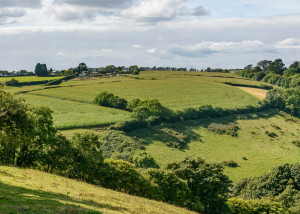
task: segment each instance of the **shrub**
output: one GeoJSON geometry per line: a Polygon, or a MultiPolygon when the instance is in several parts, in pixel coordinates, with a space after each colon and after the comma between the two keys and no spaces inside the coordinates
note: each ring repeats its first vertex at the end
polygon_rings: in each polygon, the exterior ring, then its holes
{"type": "Polygon", "coordinates": [[[227,124],[215,123],[211,123],[208,127],[209,130],[213,132],[215,132],[219,134],[227,134],[232,136],[236,136],[238,135],[237,131],[239,130],[239,127],[236,125],[232,123],[227,124]]]}
{"type": "Polygon", "coordinates": [[[99,144],[100,142],[100,147],[103,152],[103,154],[105,158],[116,159],[120,159],[134,163],[133,158],[137,151],[143,150],[145,149],[144,145],[145,143],[141,141],[132,138],[128,136],[124,135],[124,133],[120,131],[110,131],[100,139],[99,144]]]}
{"type": "Polygon", "coordinates": [[[238,163],[234,162],[236,161],[231,160],[229,161],[223,161],[221,164],[221,165],[229,167],[235,168],[239,166],[238,163]]]}
{"type": "Polygon", "coordinates": [[[300,140],[296,140],[298,141],[294,141],[292,142],[295,146],[300,147],[300,140]]]}
{"type": "Polygon", "coordinates": [[[13,78],[10,80],[5,82],[5,85],[10,86],[19,86],[20,85],[19,81],[13,78]]]}
{"type": "Polygon", "coordinates": [[[147,152],[143,151],[137,151],[133,156],[132,161],[135,165],[136,167],[141,168],[159,168],[159,167],[156,163],[153,157],[148,154],[147,152]]]}
{"type": "MultiPolygon", "coordinates": [[[[163,201],[168,203],[186,207],[190,204],[190,202],[192,195],[190,190],[187,184],[187,182],[177,177],[174,173],[170,171],[154,169],[149,169],[151,170],[147,170],[145,174],[150,181],[157,185],[159,189],[162,193],[162,199],[163,201]]],[[[202,207],[202,212],[204,207],[201,203],[198,204],[199,208],[199,212],[200,211],[202,207]]]]}
{"type": "Polygon", "coordinates": [[[146,178],[135,169],[133,165],[128,162],[121,160],[114,160],[106,159],[105,164],[104,172],[101,178],[101,185],[104,187],[134,195],[142,196],[147,197],[158,200],[162,199],[160,191],[156,185],[152,185],[146,178]]]}
{"type": "Polygon", "coordinates": [[[263,213],[282,214],[286,214],[290,213],[289,211],[285,209],[281,203],[272,201],[270,200],[246,200],[235,198],[230,198],[227,203],[231,209],[231,213],[234,214],[259,214],[263,213]]]}
{"type": "Polygon", "coordinates": [[[127,105],[127,101],[123,98],[121,98],[105,91],[104,91],[99,94],[98,94],[94,100],[94,104],[100,105],[103,106],[109,107],[126,110],[127,105]]]}
{"type": "MultiPolygon", "coordinates": [[[[228,195],[231,182],[227,176],[223,174],[223,167],[219,164],[210,164],[206,163],[203,159],[199,158],[187,158],[182,161],[169,164],[166,167],[167,170],[171,170],[173,172],[180,178],[186,181],[189,188],[193,196],[193,200],[189,206],[190,209],[193,209],[193,205],[200,202],[205,206],[204,212],[208,214],[213,213],[225,213],[228,211],[228,207],[226,203],[228,195]]],[[[197,209],[196,209],[196,211],[202,211],[197,209]]]]}

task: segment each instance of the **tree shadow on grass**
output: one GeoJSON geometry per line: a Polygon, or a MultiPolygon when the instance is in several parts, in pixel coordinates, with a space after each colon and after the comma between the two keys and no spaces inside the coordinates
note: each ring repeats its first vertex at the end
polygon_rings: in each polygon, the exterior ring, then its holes
{"type": "Polygon", "coordinates": [[[183,151],[189,148],[188,144],[192,141],[198,141],[202,143],[201,136],[193,130],[201,128],[208,128],[210,124],[214,123],[229,124],[231,123],[237,125],[239,120],[256,120],[262,118],[266,119],[280,114],[279,110],[266,110],[266,111],[254,113],[244,114],[234,114],[229,116],[213,118],[208,117],[204,119],[192,120],[182,122],[168,123],[162,123],[162,124],[133,131],[126,134],[132,137],[134,136],[138,138],[142,139],[146,141],[150,144],[155,141],[159,141],[164,143],[169,147],[176,148],[183,151]]]}
{"type": "MultiPolygon", "coordinates": [[[[23,187],[15,186],[7,184],[0,182],[0,213],[52,213],[78,214],[81,213],[97,214],[102,213],[91,209],[85,208],[86,207],[91,206],[99,208],[103,208],[115,211],[125,212],[129,210],[124,207],[116,207],[109,204],[103,204],[97,203],[93,201],[89,201],[71,198],[63,194],[59,194],[55,193],[29,189],[23,187]]],[[[13,178],[13,175],[9,176],[13,178]]]]}

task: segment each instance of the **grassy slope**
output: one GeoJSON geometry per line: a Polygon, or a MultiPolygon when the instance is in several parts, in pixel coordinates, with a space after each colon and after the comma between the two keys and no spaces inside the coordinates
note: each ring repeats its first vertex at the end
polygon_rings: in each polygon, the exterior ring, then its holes
{"type": "Polygon", "coordinates": [[[0,82],[5,82],[11,80],[13,78],[19,81],[20,82],[24,82],[39,81],[50,80],[59,79],[63,77],[64,76],[53,76],[45,77],[29,76],[25,76],[23,77],[0,77],[0,82]]]}
{"type": "Polygon", "coordinates": [[[27,170],[0,166],[0,213],[88,213],[168,213],[173,214],[194,213],[183,209],[163,203],[136,197],[80,182],[53,175],[48,174],[37,171],[26,169],[27,170]]]}
{"type": "Polygon", "coordinates": [[[49,97],[38,96],[27,94],[19,95],[29,103],[42,106],[42,105],[47,106],[54,111],[53,117],[55,124],[58,128],[71,128],[86,127],[106,125],[114,123],[120,121],[125,120],[129,118],[130,113],[125,111],[89,104],[78,102],[71,101],[67,100],[62,100],[49,97]]]}
{"type": "Polygon", "coordinates": [[[105,90],[125,98],[130,101],[135,98],[145,99],[156,98],[160,100],[165,105],[173,109],[180,109],[188,107],[197,107],[197,106],[210,104],[214,106],[227,107],[234,107],[243,106],[249,104],[254,104],[258,101],[256,98],[236,88],[216,82],[214,78],[187,76],[175,73],[163,72],[146,72],[139,76],[139,80],[131,78],[122,77],[106,78],[95,80],[73,82],[72,84],[64,84],[60,87],[46,90],[35,91],[31,93],[33,94],[48,95],[60,98],[65,98],[79,101],[90,102],[93,100],[98,93],[105,90]],[[62,87],[64,86],[74,86],[72,87],[62,87]],[[151,79],[155,77],[155,81],[151,79]],[[239,103],[235,101],[239,99],[239,103]]]}
{"type": "Polygon", "coordinates": [[[181,160],[188,155],[199,156],[205,159],[209,162],[219,162],[232,160],[238,163],[239,167],[235,168],[226,168],[227,175],[233,180],[254,176],[258,176],[268,171],[271,167],[279,165],[282,163],[292,163],[300,160],[300,149],[291,143],[300,139],[300,120],[295,118],[295,122],[285,120],[289,115],[274,111],[261,114],[253,114],[239,117],[233,116],[216,119],[210,119],[186,122],[178,131],[190,136],[191,140],[186,149],[182,151],[172,148],[167,147],[161,140],[161,128],[142,129],[131,133],[131,134],[147,140],[149,143],[147,150],[160,165],[170,162],[181,160]],[[227,135],[220,135],[206,129],[211,122],[218,123],[224,123],[233,122],[239,126],[238,137],[234,137],[227,135]],[[266,135],[266,131],[277,133],[278,137],[272,138],[266,135]],[[248,160],[243,160],[244,156],[248,160]],[[280,127],[280,130],[275,127],[280,127]]]}
{"type": "Polygon", "coordinates": [[[189,107],[196,107],[210,104],[214,106],[229,107],[238,107],[256,103],[258,99],[243,91],[235,87],[222,84],[221,83],[227,81],[244,81],[257,84],[257,82],[243,79],[232,74],[204,73],[200,73],[184,72],[154,71],[148,71],[134,77],[94,78],[87,80],[73,80],[65,82],[58,86],[42,86],[6,87],[5,89],[13,93],[30,92],[22,95],[25,100],[32,104],[39,105],[45,105],[51,108],[54,112],[53,116],[55,124],[58,128],[77,128],[97,126],[114,123],[129,118],[128,112],[90,105],[98,93],[105,90],[130,100],[137,98],[146,99],[153,98],[157,98],[165,105],[174,109],[181,109],[189,107]],[[138,80],[133,78],[140,78],[138,80]]]}

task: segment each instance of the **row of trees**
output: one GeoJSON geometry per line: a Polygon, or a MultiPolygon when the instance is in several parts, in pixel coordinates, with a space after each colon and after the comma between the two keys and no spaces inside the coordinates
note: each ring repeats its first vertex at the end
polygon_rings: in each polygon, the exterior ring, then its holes
{"type": "Polygon", "coordinates": [[[286,68],[284,63],[283,63],[282,59],[277,59],[273,61],[267,60],[265,60],[258,62],[256,66],[250,65],[246,66],[239,74],[244,77],[250,78],[259,81],[261,81],[280,86],[285,88],[298,87],[300,86],[300,62],[298,61],[297,61],[293,63],[287,68],[286,68]]]}

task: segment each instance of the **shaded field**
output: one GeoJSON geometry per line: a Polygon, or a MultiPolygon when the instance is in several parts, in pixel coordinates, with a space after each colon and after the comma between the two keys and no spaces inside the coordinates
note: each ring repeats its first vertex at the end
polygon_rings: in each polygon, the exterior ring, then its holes
{"type": "Polygon", "coordinates": [[[300,160],[300,149],[292,143],[300,138],[300,123],[299,119],[293,118],[282,112],[273,111],[256,114],[252,114],[239,116],[233,116],[215,119],[211,119],[188,121],[182,124],[173,124],[145,129],[141,129],[129,134],[145,140],[149,143],[146,150],[152,155],[159,165],[163,165],[167,163],[184,159],[187,156],[198,156],[203,158],[210,162],[235,161],[239,166],[235,168],[226,167],[225,172],[234,181],[244,178],[254,176],[258,176],[266,172],[272,167],[277,166],[283,163],[294,163],[300,160]],[[167,126],[170,134],[173,129],[177,132],[177,138],[180,133],[187,136],[187,146],[182,150],[168,147],[162,139],[172,140],[175,136],[166,136],[165,131],[167,126]],[[209,125],[213,123],[218,124],[227,124],[232,123],[239,127],[238,136],[233,136],[225,134],[219,134],[208,129],[209,125]]]}
{"type": "Polygon", "coordinates": [[[27,169],[22,169],[0,166],[0,213],[69,213],[106,213],[110,214],[125,213],[149,213],[162,214],[166,213],[175,214],[195,213],[190,211],[163,203],[138,197],[136,197],[84,183],[62,177],[27,169]]]}
{"type": "Polygon", "coordinates": [[[22,98],[27,102],[34,105],[42,106],[46,106],[53,110],[53,118],[55,126],[60,129],[71,128],[79,128],[109,125],[129,118],[129,112],[124,111],[116,109],[108,108],[100,106],[67,100],[62,100],[49,97],[39,96],[28,94],[23,94],[18,96],[22,98]]]}
{"type": "Polygon", "coordinates": [[[13,78],[19,81],[20,82],[24,82],[39,81],[50,80],[59,79],[65,76],[53,76],[45,77],[29,76],[25,76],[23,77],[0,77],[0,82],[5,82],[11,80],[13,78]]]}
{"type": "Polygon", "coordinates": [[[227,85],[221,84],[210,77],[198,77],[182,75],[177,75],[175,72],[172,76],[167,72],[151,72],[147,73],[143,73],[137,77],[137,79],[126,77],[120,77],[96,79],[82,81],[73,81],[67,84],[63,84],[59,87],[34,91],[30,94],[45,95],[55,97],[62,99],[69,99],[84,102],[92,102],[96,95],[102,91],[107,91],[124,98],[129,101],[135,98],[146,99],[156,98],[164,105],[175,110],[190,107],[198,107],[201,105],[210,105],[228,108],[241,107],[247,105],[253,105],[257,103],[258,99],[236,88],[227,85]]]}

